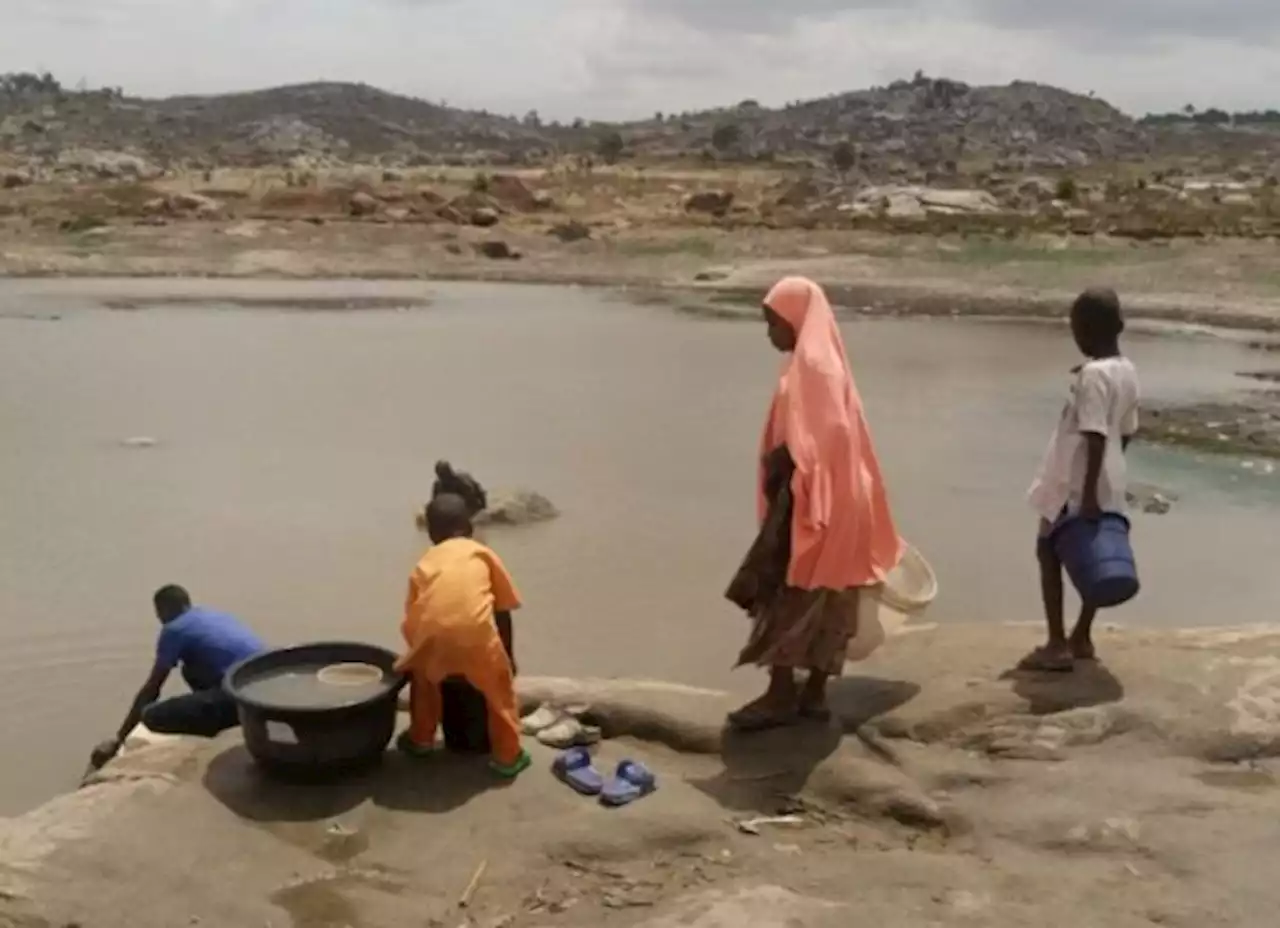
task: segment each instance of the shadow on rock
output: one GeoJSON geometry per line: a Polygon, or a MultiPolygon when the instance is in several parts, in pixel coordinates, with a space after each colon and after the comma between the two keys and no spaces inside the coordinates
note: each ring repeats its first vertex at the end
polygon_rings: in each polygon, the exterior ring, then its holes
{"type": "Polygon", "coordinates": [[[485,758],[444,754],[417,761],[389,751],[380,767],[329,781],[298,783],[271,777],[256,766],[242,745],[224,751],[209,763],[202,782],[211,795],[237,816],[256,823],[304,823],[334,819],[368,802],[388,809],[433,814],[444,813],[459,808],[484,791],[502,786],[485,767],[485,758]]]}
{"type": "Polygon", "coordinates": [[[780,799],[804,793],[817,769],[826,765],[841,748],[846,733],[860,734],[861,746],[876,758],[870,763],[894,763],[891,754],[877,749],[874,739],[862,739],[860,729],[870,721],[905,704],[921,691],[915,683],[866,677],[852,677],[830,681],[827,695],[834,722],[830,724],[803,722],[794,726],[757,733],[741,733],[728,728],[723,732],[720,752],[724,765],[723,773],[695,785],[728,808],[743,811],[775,811],[780,799]]]}
{"type": "Polygon", "coordinates": [[[725,768],[713,777],[692,784],[728,809],[771,814],[777,812],[781,800],[802,793],[814,771],[837,751],[844,735],[835,725],[809,723],[763,732],[747,733],[725,730],[720,754],[725,768]]]}
{"type": "Polygon", "coordinates": [[[830,681],[828,685],[828,702],[834,718],[845,732],[852,733],[879,716],[892,712],[914,699],[921,691],[921,686],[912,682],[864,677],[848,677],[830,681]]]}
{"type": "Polygon", "coordinates": [[[458,809],[483,793],[506,788],[511,785],[509,781],[499,780],[488,767],[488,756],[454,754],[442,751],[438,755],[422,759],[409,758],[395,752],[389,753],[374,779],[373,801],[376,805],[391,810],[432,814],[442,814],[458,809]]]}
{"type": "Polygon", "coordinates": [[[1124,684],[1101,662],[1077,662],[1072,672],[1056,673],[1027,671],[1014,668],[1001,675],[1001,679],[1012,682],[1013,691],[1027,703],[1028,711],[1034,715],[1047,715],[1118,702],[1125,696],[1124,684]]]}

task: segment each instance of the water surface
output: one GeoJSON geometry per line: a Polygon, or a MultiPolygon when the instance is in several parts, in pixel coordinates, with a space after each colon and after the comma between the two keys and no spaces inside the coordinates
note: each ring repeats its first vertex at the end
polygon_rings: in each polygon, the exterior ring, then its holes
{"type": "MultiPolygon", "coordinates": [[[[140,283],[9,283],[0,287],[0,689],[6,762],[0,770],[0,812],[13,812],[76,783],[92,744],[114,731],[149,666],[157,628],[148,600],[158,585],[182,582],[202,602],[238,613],[273,643],[358,639],[395,648],[408,570],[426,542],[412,522],[440,456],[471,470],[493,489],[521,484],[544,493],[564,511],[558,522],[488,535],[512,570],[527,604],[516,620],[522,673],[647,676],[745,690],[760,685],[758,673],[730,671],[747,626],[721,594],[753,530],[755,448],[779,361],[757,324],[702,319],[581,289],[434,285],[429,309],[309,313],[231,308],[113,311],[94,307],[93,294],[140,283]],[[154,448],[122,448],[122,438],[153,436],[154,448]]],[[[928,617],[939,622],[1039,620],[1033,517],[1022,498],[1062,403],[1075,351],[1062,327],[954,321],[867,320],[844,327],[902,530],[936,566],[942,594],[928,617]]],[[[1137,448],[1136,478],[1168,485],[1184,497],[1169,516],[1137,518],[1134,532],[1145,592],[1113,617],[1130,624],[1171,625],[1268,620],[1280,595],[1274,560],[1278,479],[1229,460],[1204,463],[1181,454],[1137,448]]],[[[1150,396],[1202,396],[1237,387],[1233,371],[1259,367],[1259,357],[1233,341],[1134,335],[1128,342],[1150,396]]],[[[237,284],[238,293],[325,292],[325,286],[237,284]]],[[[232,284],[183,283],[224,293],[232,284]]]]}
{"type": "Polygon", "coordinates": [[[240,684],[239,692],[246,699],[268,707],[279,709],[329,709],[355,705],[387,692],[386,675],[378,668],[367,665],[356,665],[373,669],[372,680],[350,678],[352,682],[334,682],[322,673],[335,665],[327,664],[301,664],[268,672],[240,684]]]}

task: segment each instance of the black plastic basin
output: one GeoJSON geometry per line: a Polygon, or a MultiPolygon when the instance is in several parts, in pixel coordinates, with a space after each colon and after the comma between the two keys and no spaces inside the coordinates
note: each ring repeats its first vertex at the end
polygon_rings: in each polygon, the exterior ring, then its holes
{"type": "Polygon", "coordinates": [[[265,771],[292,779],[326,779],[379,763],[395,730],[398,694],[408,678],[393,672],[396,655],[380,647],[358,643],[339,642],[312,644],[264,652],[231,667],[224,680],[224,689],[236,701],[246,749],[265,771]],[[358,699],[321,707],[304,707],[269,704],[244,692],[245,686],[292,668],[306,668],[346,662],[361,662],[382,668],[385,677],[372,695],[364,689],[358,699]]]}

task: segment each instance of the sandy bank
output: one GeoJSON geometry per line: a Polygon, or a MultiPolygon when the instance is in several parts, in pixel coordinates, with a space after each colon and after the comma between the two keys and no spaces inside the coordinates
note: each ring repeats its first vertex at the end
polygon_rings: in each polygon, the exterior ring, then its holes
{"type": "Polygon", "coordinates": [[[850,310],[869,314],[978,315],[1058,318],[1070,297],[1086,286],[1103,283],[1119,289],[1133,314],[1172,322],[1274,330],[1280,326],[1280,291],[1271,268],[1272,243],[1231,240],[1138,245],[1104,239],[1027,239],[1014,242],[846,231],[679,228],[645,225],[607,227],[588,239],[564,245],[540,229],[519,226],[499,231],[339,222],[317,225],[304,222],[252,220],[239,222],[189,222],[164,227],[113,225],[74,235],[25,226],[0,226],[0,275],[15,277],[188,277],[316,279],[470,280],[615,286],[723,300],[755,302],[764,289],[782,275],[801,272],[820,281],[850,310]],[[482,254],[486,242],[497,239],[519,253],[519,260],[493,260],[482,254]]]}
{"type": "Polygon", "coordinates": [[[631,808],[610,813],[555,782],[547,770],[552,755],[534,744],[537,766],[510,788],[495,787],[477,762],[445,757],[417,764],[392,756],[379,772],[331,787],[287,788],[260,779],[232,735],[210,743],[170,741],[128,752],[84,789],[0,826],[0,924],[362,926],[421,924],[494,926],[845,925],[854,917],[898,925],[1189,926],[1270,924],[1280,895],[1271,870],[1280,845],[1276,757],[1280,752],[1280,627],[1105,633],[1099,645],[1107,663],[1055,678],[1001,676],[1036,635],[1029,627],[956,627],[917,631],[896,639],[833,691],[841,726],[799,728],[746,739],[723,736],[719,724],[729,700],[715,692],[643,682],[525,679],[524,697],[588,702],[609,737],[600,750],[600,766],[637,756],[659,772],[660,791],[631,808]],[[481,864],[486,865],[470,909],[459,909],[458,897],[481,864]],[[741,820],[782,812],[795,819],[744,830],[741,820]]]}

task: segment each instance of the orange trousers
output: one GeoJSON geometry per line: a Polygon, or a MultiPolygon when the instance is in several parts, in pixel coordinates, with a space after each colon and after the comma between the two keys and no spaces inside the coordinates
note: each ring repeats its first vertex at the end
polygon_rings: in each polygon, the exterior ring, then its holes
{"type": "Polygon", "coordinates": [[[433,746],[442,717],[442,700],[439,682],[449,676],[462,676],[485,697],[487,708],[487,725],[493,761],[504,766],[514,764],[521,754],[520,723],[510,662],[504,648],[496,636],[494,642],[468,653],[457,654],[458,660],[445,672],[436,660],[431,662],[433,673],[428,674],[417,668],[411,668],[410,739],[421,747],[433,746]]]}

